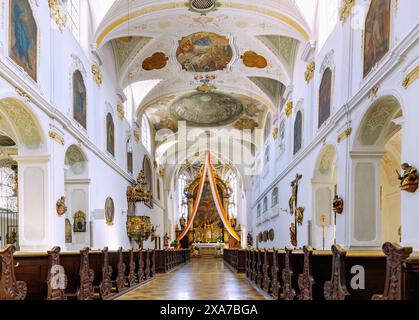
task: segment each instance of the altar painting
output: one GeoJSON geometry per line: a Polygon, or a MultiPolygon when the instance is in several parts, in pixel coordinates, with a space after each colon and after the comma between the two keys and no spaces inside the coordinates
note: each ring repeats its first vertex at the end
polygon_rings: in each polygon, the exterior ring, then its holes
{"type": "MultiPolygon", "coordinates": [[[[223,223],[219,215],[213,199],[211,188],[209,182],[205,182],[204,188],[195,219],[193,224],[194,238],[194,242],[206,242],[211,243],[220,242],[224,242],[224,232],[223,223]]],[[[221,199],[223,198],[222,192],[218,186],[217,188],[221,199]]],[[[194,195],[194,200],[197,197],[196,192],[194,195]]]]}

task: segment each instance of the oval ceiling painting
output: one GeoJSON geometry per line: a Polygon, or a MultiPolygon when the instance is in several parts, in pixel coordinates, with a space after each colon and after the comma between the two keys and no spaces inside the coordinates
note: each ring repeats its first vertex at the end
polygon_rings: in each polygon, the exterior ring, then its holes
{"type": "Polygon", "coordinates": [[[174,102],[171,106],[170,111],[171,117],[179,121],[186,121],[188,125],[193,126],[206,126],[206,127],[226,125],[236,120],[243,112],[244,108],[241,102],[230,96],[225,94],[212,92],[213,93],[194,93],[183,96],[174,102]]]}
{"type": "Polygon", "coordinates": [[[190,72],[210,72],[224,70],[233,58],[233,51],[229,43],[229,39],[227,37],[213,33],[205,32],[198,32],[185,37],[180,40],[176,54],[178,62],[181,64],[183,69],[190,72]]]}

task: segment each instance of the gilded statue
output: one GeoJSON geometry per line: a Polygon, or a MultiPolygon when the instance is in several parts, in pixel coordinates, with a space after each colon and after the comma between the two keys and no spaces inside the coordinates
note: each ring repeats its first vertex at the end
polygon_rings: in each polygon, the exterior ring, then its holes
{"type": "Polygon", "coordinates": [[[152,192],[148,191],[146,178],[145,177],[144,171],[141,170],[138,175],[136,183],[135,183],[131,186],[129,186],[127,192],[127,196],[128,202],[144,202],[148,203],[151,202],[152,196],[152,192]]]}
{"type": "Polygon", "coordinates": [[[302,175],[297,174],[295,180],[291,182],[292,194],[289,200],[289,204],[290,214],[292,215],[294,212],[294,208],[296,207],[297,203],[297,198],[299,181],[302,179],[302,175]]]}
{"type": "Polygon", "coordinates": [[[337,195],[335,195],[333,202],[333,211],[338,214],[341,214],[343,212],[344,206],[344,202],[342,198],[337,195]]]}
{"type": "Polygon", "coordinates": [[[400,181],[400,187],[402,191],[406,191],[411,193],[415,192],[418,188],[419,182],[419,177],[417,171],[417,169],[411,166],[407,163],[403,163],[401,166],[403,172],[401,175],[400,173],[396,171],[399,177],[398,178],[400,181]]]}
{"type": "Polygon", "coordinates": [[[16,229],[12,228],[14,229],[12,229],[10,235],[8,232],[6,235],[6,240],[7,244],[12,244],[10,245],[16,244],[17,240],[17,233],[16,229]]]}
{"type": "Polygon", "coordinates": [[[63,195],[56,203],[56,211],[59,216],[61,216],[63,215],[67,212],[67,208],[65,202],[65,198],[63,195]]]}
{"type": "Polygon", "coordinates": [[[297,207],[299,208],[296,208],[296,220],[297,224],[301,226],[303,221],[304,216],[304,212],[305,208],[301,207],[297,207]]]}
{"type": "Polygon", "coordinates": [[[169,242],[170,238],[166,232],[163,238],[164,242],[164,247],[169,247],[169,242]]]}
{"type": "Polygon", "coordinates": [[[290,236],[291,244],[295,247],[297,246],[296,229],[296,227],[294,223],[291,223],[291,225],[289,229],[290,231],[290,236]]]}

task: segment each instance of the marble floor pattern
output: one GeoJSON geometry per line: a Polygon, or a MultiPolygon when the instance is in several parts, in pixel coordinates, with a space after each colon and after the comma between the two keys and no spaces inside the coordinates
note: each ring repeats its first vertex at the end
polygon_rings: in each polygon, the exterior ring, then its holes
{"type": "Polygon", "coordinates": [[[156,279],[149,283],[120,297],[119,300],[263,300],[266,298],[256,290],[252,286],[247,280],[244,274],[237,274],[233,272],[224,264],[223,260],[211,257],[204,258],[192,259],[191,262],[169,273],[156,275],[156,279]]]}

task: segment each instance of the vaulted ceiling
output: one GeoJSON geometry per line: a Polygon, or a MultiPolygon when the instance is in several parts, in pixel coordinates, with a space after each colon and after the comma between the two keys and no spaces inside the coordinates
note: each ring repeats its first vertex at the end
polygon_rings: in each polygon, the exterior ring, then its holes
{"type": "Polygon", "coordinates": [[[155,85],[147,93],[141,92],[141,98],[136,107],[137,116],[147,114],[155,129],[170,129],[176,133],[178,120],[183,120],[193,127],[233,127],[237,129],[261,128],[267,110],[274,111],[283,104],[283,94],[292,81],[296,53],[300,44],[304,47],[311,37],[311,30],[298,4],[293,0],[265,0],[257,2],[249,0],[180,0],[176,1],[156,0],[121,0],[113,3],[97,29],[96,42],[98,53],[110,46],[114,54],[120,90],[132,87],[135,95],[142,81],[156,80],[155,85]]]}

